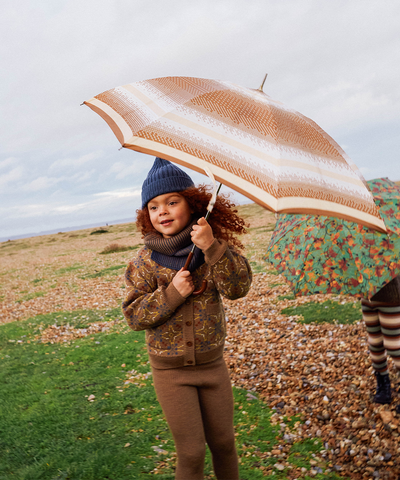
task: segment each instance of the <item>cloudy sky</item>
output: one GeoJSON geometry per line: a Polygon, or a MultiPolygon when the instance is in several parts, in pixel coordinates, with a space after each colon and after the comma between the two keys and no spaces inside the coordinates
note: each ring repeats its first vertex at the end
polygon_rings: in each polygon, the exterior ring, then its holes
{"type": "MultiPolygon", "coordinates": [[[[113,87],[149,78],[182,75],[228,80],[246,87],[257,88],[267,71],[266,93],[314,120],[336,140],[359,167],[366,179],[387,176],[394,180],[400,180],[400,2],[396,0],[336,0],[332,2],[317,0],[205,0],[194,2],[183,0],[63,0],[43,2],[28,0],[1,0],[0,33],[0,123],[0,238],[78,225],[111,223],[117,219],[133,218],[139,205],[141,185],[153,158],[125,149],[119,150],[120,144],[106,123],[86,106],[79,106],[83,101],[113,87]]],[[[196,173],[193,177],[196,183],[206,178],[196,173]]]]}

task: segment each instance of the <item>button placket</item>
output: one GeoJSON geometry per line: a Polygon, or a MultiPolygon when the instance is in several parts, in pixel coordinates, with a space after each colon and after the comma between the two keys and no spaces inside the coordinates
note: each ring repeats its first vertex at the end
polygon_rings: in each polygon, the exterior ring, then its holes
{"type": "Polygon", "coordinates": [[[195,362],[195,346],[193,320],[193,305],[192,301],[185,302],[185,306],[183,314],[183,339],[185,347],[184,360],[184,365],[193,365],[195,362]]]}

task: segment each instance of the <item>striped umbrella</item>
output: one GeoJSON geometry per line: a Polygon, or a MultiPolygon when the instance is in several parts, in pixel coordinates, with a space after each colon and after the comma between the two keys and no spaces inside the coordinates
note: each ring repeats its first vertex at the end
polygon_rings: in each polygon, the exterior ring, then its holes
{"type": "Polygon", "coordinates": [[[230,82],[188,77],[166,77],[136,82],[105,91],[84,103],[100,115],[110,126],[123,147],[161,157],[202,173],[207,166],[216,179],[264,207],[275,212],[321,214],[350,220],[383,231],[387,231],[364,180],[358,169],[337,143],[312,120],[266,95],[261,89],[247,89],[230,82]]]}

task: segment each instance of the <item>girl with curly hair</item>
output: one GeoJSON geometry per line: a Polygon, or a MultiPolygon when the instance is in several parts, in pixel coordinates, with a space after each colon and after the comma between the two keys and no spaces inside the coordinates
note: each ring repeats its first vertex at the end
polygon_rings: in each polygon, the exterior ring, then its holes
{"type": "Polygon", "coordinates": [[[201,480],[203,476],[206,443],[211,451],[214,470],[218,480],[240,480],[233,424],[233,396],[228,370],[223,358],[226,325],[221,296],[233,300],[245,296],[250,288],[252,276],[249,264],[240,251],[243,247],[237,236],[245,233],[246,227],[244,220],[238,216],[233,203],[225,196],[218,197],[208,223],[203,216],[211,196],[206,186],[195,187],[190,177],[178,167],[157,157],[142,187],[142,209],[137,212],[137,225],[144,237],[144,246],[129,264],[125,274],[127,294],[122,307],[127,322],[133,330],[146,330],[146,340],[156,393],[174,438],[177,454],[176,480],[201,480]],[[194,243],[197,248],[187,271],[183,268],[194,243]],[[206,279],[208,288],[197,296],[193,294],[206,279]]]}

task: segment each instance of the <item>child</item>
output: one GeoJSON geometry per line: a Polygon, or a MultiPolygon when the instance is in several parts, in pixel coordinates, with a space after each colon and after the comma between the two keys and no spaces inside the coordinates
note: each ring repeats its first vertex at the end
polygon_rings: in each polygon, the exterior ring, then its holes
{"type": "Polygon", "coordinates": [[[233,423],[233,396],[228,370],[223,358],[224,342],[226,334],[225,316],[220,295],[232,300],[245,296],[250,288],[252,276],[248,261],[233,248],[242,246],[235,235],[245,233],[245,223],[237,214],[229,200],[219,196],[208,223],[203,216],[211,195],[204,186],[196,188],[188,175],[179,168],[166,160],[157,157],[142,187],[142,209],[138,211],[137,225],[144,235],[144,246],[128,266],[125,275],[128,291],[122,310],[132,330],[146,330],[146,339],[156,393],[174,438],[177,454],[176,480],[192,480],[203,479],[203,473],[206,442],[211,450],[215,474],[218,480],[239,480],[233,423]],[[182,268],[194,243],[197,247],[188,271],[182,268]],[[207,280],[207,290],[197,296],[191,294],[200,288],[204,279],[207,280]]]}
{"type": "MultiPolygon", "coordinates": [[[[363,319],[365,323],[368,336],[368,341],[371,359],[377,382],[377,389],[374,398],[374,403],[387,404],[391,403],[392,394],[387,359],[387,352],[392,358],[396,369],[400,374],[400,275],[393,279],[388,283],[371,298],[371,302],[363,298],[361,302],[363,319]]],[[[400,414],[400,404],[396,406],[396,412],[400,414]]]]}

